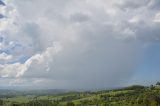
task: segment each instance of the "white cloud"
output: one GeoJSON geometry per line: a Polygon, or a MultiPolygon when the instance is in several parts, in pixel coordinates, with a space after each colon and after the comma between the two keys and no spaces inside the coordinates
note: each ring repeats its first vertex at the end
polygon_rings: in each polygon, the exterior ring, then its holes
{"type": "MultiPolygon", "coordinates": [[[[51,57],[61,49],[61,47],[60,46],[56,44],[57,45],[55,45],[52,47],[48,47],[44,52],[40,54],[36,54],[34,55],[30,58],[23,64],[24,63],[20,63],[16,62],[18,63],[9,64],[1,65],[0,68],[1,69],[0,74],[1,77],[6,77],[10,78],[14,77],[17,78],[23,76],[25,72],[29,70],[29,68],[33,68],[34,70],[35,72],[36,70],[35,71],[36,68],[40,69],[36,71],[40,71],[41,71],[41,73],[43,68],[44,70],[43,69],[44,73],[46,69],[47,71],[48,66],[47,68],[45,63],[50,60],[51,60],[50,57],[51,57]],[[38,67],[35,67],[36,66],[38,67]]],[[[4,53],[3,53],[0,55],[0,59],[10,59],[11,57],[4,53]]],[[[30,76],[32,73],[31,71],[30,76]]],[[[34,77],[36,77],[35,75],[34,77]]]]}
{"type": "Polygon", "coordinates": [[[137,16],[132,17],[129,21],[131,23],[138,23],[140,20],[141,19],[137,16]]]}
{"type": "Polygon", "coordinates": [[[157,13],[155,16],[154,22],[155,22],[159,23],[160,21],[160,13],[157,13]]]}
{"type": "Polygon", "coordinates": [[[0,54],[0,61],[3,61],[12,59],[12,55],[9,55],[3,52],[3,53],[0,54]]]}

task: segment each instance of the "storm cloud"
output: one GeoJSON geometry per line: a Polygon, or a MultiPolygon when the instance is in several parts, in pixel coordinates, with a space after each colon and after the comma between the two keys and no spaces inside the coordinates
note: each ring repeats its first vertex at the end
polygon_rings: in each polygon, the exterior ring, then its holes
{"type": "Polygon", "coordinates": [[[134,70],[138,67],[139,61],[143,59],[144,52],[147,48],[147,45],[160,41],[159,29],[160,21],[160,11],[157,6],[158,4],[156,0],[144,0],[140,1],[136,0],[92,0],[14,0],[12,1],[6,0],[6,6],[2,7],[5,14],[6,20],[0,19],[2,25],[1,36],[7,40],[0,42],[3,49],[0,55],[0,61],[7,61],[5,62],[0,62],[0,77],[12,85],[25,85],[35,87],[39,86],[42,88],[55,88],[78,89],[85,89],[124,86],[134,74],[134,70]],[[11,51],[13,52],[6,52],[6,50],[11,51]]]}

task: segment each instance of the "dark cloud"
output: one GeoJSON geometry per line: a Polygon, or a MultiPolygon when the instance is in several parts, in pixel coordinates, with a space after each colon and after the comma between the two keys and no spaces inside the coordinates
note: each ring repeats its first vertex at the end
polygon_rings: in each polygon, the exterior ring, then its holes
{"type": "Polygon", "coordinates": [[[125,1],[121,4],[118,4],[121,9],[136,9],[141,8],[148,5],[150,2],[150,0],[145,0],[139,1],[135,0],[137,1],[129,0],[123,0],[125,1]]]}
{"type": "Polygon", "coordinates": [[[74,13],[76,14],[72,14],[70,18],[72,20],[70,21],[77,22],[87,22],[85,21],[89,20],[89,16],[84,14],[78,13],[74,13]]]}
{"type": "Polygon", "coordinates": [[[157,10],[157,12],[160,8],[159,4],[160,6],[160,1],[158,0],[151,0],[149,6],[150,9],[157,10]]]}
{"type": "Polygon", "coordinates": [[[0,5],[6,6],[5,5],[5,3],[4,2],[0,0],[0,5]]]}
{"type": "Polygon", "coordinates": [[[4,17],[1,13],[0,15],[0,19],[4,18],[4,17]]]}

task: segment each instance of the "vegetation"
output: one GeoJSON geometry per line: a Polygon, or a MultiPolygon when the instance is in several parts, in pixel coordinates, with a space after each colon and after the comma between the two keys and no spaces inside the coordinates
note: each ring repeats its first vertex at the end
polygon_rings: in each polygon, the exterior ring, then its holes
{"type": "Polygon", "coordinates": [[[119,89],[111,90],[107,90],[92,92],[76,92],[58,93],[59,94],[54,93],[39,95],[33,94],[35,95],[28,95],[26,94],[20,95],[20,93],[14,96],[12,93],[11,96],[8,92],[7,97],[5,94],[4,96],[4,92],[2,93],[0,93],[1,98],[0,101],[0,106],[160,106],[160,83],[158,82],[157,81],[156,85],[151,85],[150,87],[146,87],[137,85],[119,89]]]}

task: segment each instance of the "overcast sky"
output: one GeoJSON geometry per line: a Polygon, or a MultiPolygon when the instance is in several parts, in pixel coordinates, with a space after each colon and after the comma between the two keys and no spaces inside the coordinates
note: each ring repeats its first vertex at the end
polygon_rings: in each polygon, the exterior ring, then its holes
{"type": "Polygon", "coordinates": [[[160,43],[160,0],[0,0],[0,86],[5,87],[41,88],[47,89],[51,88],[56,89],[87,89],[110,88],[130,85],[133,84],[150,84],[154,83],[160,79],[160,43]]]}

